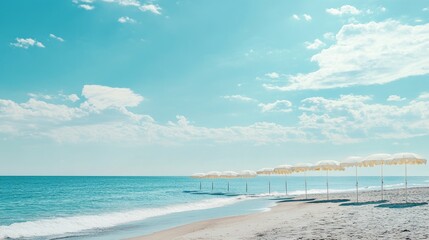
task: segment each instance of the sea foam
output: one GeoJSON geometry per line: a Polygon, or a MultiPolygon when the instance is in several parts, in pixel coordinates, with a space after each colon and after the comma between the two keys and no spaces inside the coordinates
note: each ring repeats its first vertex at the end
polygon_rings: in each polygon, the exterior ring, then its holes
{"type": "Polygon", "coordinates": [[[74,233],[90,230],[108,228],[136,221],[140,221],[148,218],[175,213],[213,208],[220,207],[232,204],[248,198],[241,196],[237,197],[231,198],[221,198],[207,199],[197,202],[173,205],[164,207],[143,209],[121,212],[109,213],[97,215],[86,215],[67,217],[63,217],[16,223],[6,226],[0,226],[0,239],[12,238],[41,237],[74,233]]]}

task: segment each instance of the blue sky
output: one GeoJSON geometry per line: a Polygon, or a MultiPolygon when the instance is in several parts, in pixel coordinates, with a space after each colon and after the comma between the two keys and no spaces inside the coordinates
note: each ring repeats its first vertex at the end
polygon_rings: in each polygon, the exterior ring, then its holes
{"type": "MultiPolygon", "coordinates": [[[[429,134],[429,4],[425,1],[317,1],[212,1],[58,0],[29,1],[0,1],[0,174],[71,175],[182,175],[213,170],[238,170],[331,159],[340,161],[351,155],[365,156],[374,153],[415,152],[427,157],[429,134]]],[[[411,167],[415,175],[427,175],[429,167],[411,167]]],[[[388,167],[387,174],[402,175],[402,167],[388,167]]],[[[371,175],[378,174],[378,169],[365,169],[362,174],[371,175]]]]}

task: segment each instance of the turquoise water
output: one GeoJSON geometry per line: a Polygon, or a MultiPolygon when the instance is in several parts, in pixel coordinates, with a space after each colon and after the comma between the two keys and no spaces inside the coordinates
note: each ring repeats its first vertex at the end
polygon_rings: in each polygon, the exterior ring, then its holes
{"type": "MultiPolygon", "coordinates": [[[[199,190],[200,180],[184,177],[0,177],[0,239],[12,238],[49,239],[65,237],[75,239],[115,239],[136,236],[196,221],[226,216],[245,214],[252,212],[262,211],[275,203],[267,197],[269,182],[271,194],[277,196],[283,195],[285,191],[285,178],[280,176],[260,177],[247,180],[248,190],[246,195],[246,179],[220,180],[213,180],[213,191],[211,180],[201,180],[202,190],[199,190]],[[227,190],[229,181],[229,193],[227,190]]],[[[330,192],[355,191],[355,177],[329,177],[330,192]]],[[[326,189],[326,177],[307,177],[308,193],[324,193],[326,189]]],[[[304,194],[304,177],[300,176],[288,177],[288,194],[304,194]]],[[[380,177],[359,177],[361,190],[376,190],[380,188],[380,177]]],[[[403,187],[403,177],[385,177],[385,189],[403,187]]],[[[429,177],[408,177],[409,186],[429,186],[429,177]]]]}

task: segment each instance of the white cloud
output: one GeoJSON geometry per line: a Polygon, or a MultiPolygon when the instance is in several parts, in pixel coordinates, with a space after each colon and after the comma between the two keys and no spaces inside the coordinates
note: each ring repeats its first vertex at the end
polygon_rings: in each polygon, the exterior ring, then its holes
{"type": "Polygon", "coordinates": [[[381,8],[380,6],[380,11],[382,12],[386,12],[388,10],[386,8],[382,6],[381,8]]]}
{"type": "Polygon", "coordinates": [[[305,44],[307,49],[309,49],[313,50],[318,49],[326,45],[325,44],[325,43],[320,40],[320,39],[316,39],[312,42],[306,42],[305,44]]]}
{"type": "Polygon", "coordinates": [[[45,94],[44,94],[28,93],[28,96],[32,97],[30,98],[39,99],[49,100],[53,99],[53,96],[45,94]]]}
{"type": "Polygon", "coordinates": [[[72,0],[72,2],[76,4],[83,3],[92,3],[96,0],[72,0]]]}
{"type": "MultiPolygon", "coordinates": [[[[299,109],[304,112],[298,117],[297,122],[288,126],[266,122],[258,122],[250,125],[240,126],[210,127],[199,126],[183,116],[177,116],[177,120],[164,124],[158,123],[151,117],[130,112],[125,108],[139,105],[144,98],[127,88],[116,88],[94,85],[86,85],[83,91],[84,104],[77,107],[72,107],[62,104],[54,104],[31,98],[28,102],[20,103],[10,100],[0,100],[0,136],[20,137],[37,139],[48,138],[60,142],[110,142],[144,144],[182,144],[188,142],[214,142],[218,143],[247,142],[258,144],[292,142],[323,142],[348,143],[371,139],[399,139],[429,135],[429,94],[423,93],[415,99],[400,105],[402,106],[374,103],[372,96],[358,95],[343,95],[338,98],[330,99],[322,97],[314,97],[303,99],[299,109]]],[[[286,100],[279,100],[272,103],[258,104],[262,112],[289,112],[292,108],[292,103],[286,100]]],[[[76,100],[80,97],[71,95],[64,95],[76,100]]]]}
{"type": "Polygon", "coordinates": [[[120,17],[118,20],[119,23],[133,23],[137,22],[133,19],[127,16],[123,17],[120,17]]]}
{"type": "MultiPolygon", "coordinates": [[[[312,20],[312,16],[308,14],[302,14],[302,16],[301,14],[302,18],[303,19],[308,22],[312,20]]],[[[293,19],[298,21],[301,20],[301,17],[300,16],[296,14],[293,14],[292,17],[293,19]]]]}
{"type": "Polygon", "coordinates": [[[161,7],[157,6],[159,5],[149,4],[144,4],[139,7],[140,10],[146,12],[144,11],[149,11],[155,14],[159,15],[161,14],[160,10],[161,12],[161,7]]]}
{"type": "Polygon", "coordinates": [[[425,99],[423,100],[429,99],[429,92],[424,92],[420,94],[418,98],[419,99],[425,99]]]}
{"type": "Polygon", "coordinates": [[[53,95],[44,94],[38,93],[28,93],[28,96],[33,99],[37,100],[41,100],[46,101],[44,100],[51,101],[58,101],[56,100],[67,101],[75,102],[81,99],[75,94],[65,95],[61,92],[60,93],[53,95]]]}
{"type": "Polygon", "coordinates": [[[395,139],[408,138],[416,136],[429,135],[429,125],[426,120],[429,116],[429,102],[417,100],[410,101],[407,105],[403,106],[389,105],[371,103],[373,97],[361,95],[342,95],[337,99],[328,99],[321,97],[313,97],[302,100],[302,105],[300,109],[306,112],[300,116],[300,126],[308,130],[312,129],[324,138],[342,140],[351,142],[363,139],[395,139]]]}
{"type": "Polygon", "coordinates": [[[161,15],[161,12],[162,8],[158,5],[152,3],[142,4],[137,0],[102,0],[105,2],[118,4],[122,6],[129,6],[136,7],[140,10],[144,12],[148,11],[158,15],[161,15]]]}
{"type": "MultiPolygon", "coordinates": [[[[104,110],[112,109],[118,115],[112,119],[125,117],[124,121],[138,122],[142,120],[147,121],[149,118],[143,115],[136,114],[129,112],[126,108],[138,105],[143,99],[141,96],[134,93],[130,90],[126,88],[113,88],[95,85],[86,85],[83,90],[83,94],[86,99],[86,101],[78,107],[70,107],[63,104],[48,103],[43,100],[52,101],[58,99],[74,102],[78,101],[79,97],[75,94],[65,95],[61,93],[58,95],[27,94],[31,97],[26,103],[17,103],[11,100],[0,99],[0,128],[8,130],[9,133],[27,137],[43,136],[47,132],[54,129],[77,124],[71,120],[84,118],[88,120],[93,114],[103,114],[104,110]]],[[[115,115],[113,112],[108,115],[115,115]]]]}
{"type": "Polygon", "coordinates": [[[42,101],[31,98],[27,102],[23,103],[17,103],[11,100],[4,100],[0,99],[0,119],[7,121],[23,121],[32,122],[36,119],[43,121],[66,121],[81,117],[87,115],[82,109],[76,108],[72,108],[65,105],[57,104],[52,104],[42,101]]]}
{"type": "Polygon", "coordinates": [[[256,100],[252,98],[246,96],[240,95],[228,95],[226,96],[222,96],[222,98],[233,101],[237,101],[250,102],[255,102],[256,100]]]}
{"type": "Polygon", "coordinates": [[[116,122],[75,126],[68,126],[54,129],[46,133],[45,135],[59,142],[106,142],[164,144],[182,144],[188,142],[196,142],[200,143],[204,141],[220,143],[245,142],[250,142],[254,144],[260,144],[289,142],[293,141],[298,142],[304,142],[306,138],[305,133],[296,129],[272,123],[260,122],[246,126],[236,126],[221,128],[211,128],[196,126],[192,124],[183,116],[177,116],[177,121],[162,125],[155,122],[147,121],[140,124],[131,124],[116,122]]]}
{"type": "Polygon", "coordinates": [[[136,6],[136,7],[140,6],[140,2],[136,0],[103,0],[104,2],[115,3],[116,3],[123,6],[136,6]]]}
{"type": "Polygon", "coordinates": [[[98,85],[84,85],[82,92],[82,96],[83,96],[87,99],[83,106],[88,108],[97,112],[107,109],[112,108],[123,110],[128,107],[134,107],[139,105],[143,101],[143,97],[135,93],[129,88],[116,88],[98,85]]]}
{"type": "Polygon", "coordinates": [[[55,35],[51,33],[52,34],[49,34],[50,37],[61,42],[64,42],[64,39],[55,35]]]}
{"type": "Polygon", "coordinates": [[[423,11],[429,11],[429,8],[426,7],[421,10],[423,11]]]}
{"type": "Polygon", "coordinates": [[[419,25],[414,26],[410,25],[402,24],[396,21],[389,20],[384,22],[371,22],[363,24],[348,24],[343,26],[336,36],[336,43],[316,54],[312,56],[311,61],[318,63],[319,69],[313,72],[294,75],[289,78],[290,84],[286,86],[277,86],[269,84],[264,84],[265,88],[271,90],[279,90],[286,91],[308,89],[323,89],[354,86],[355,85],[362,85],[383,84],[398,80],[407,77],[429,74],[429,28],[429,24],[419,25]]]}
{"type": "Polygon", "coordinates": [[[325,39],[330,40],[335,40],[335,34],[334,34],[331,32],[326,32],[328,33],[324,33],[323,36],[325,39]]]}
{"type": "Polygon", "coordinates": [[[34,47],[33,46],[41,48],[45,48],[45,46],[40,42],[34,39],[30,38],[25,38],[27,39],[21,38],[16,38],[16,42],[15,43],[11,43],[11,45],[17,47],[27,49],[30,47],[34,47]]]}
{"type": "Polygon", "coordinates": [[[280,77],[280,75],[276,72],[270,72],[272,73],[267,73],[264,75],[272,79],[276,79],[280,77]]]}
{"type": "Polygon", "coordinates": [[[387,99],[387,101],[392,101],[397,102],[406,100],[406,98],[403,98],[397,95],[390,95],[387,99]]]}
{"type": "Polygon", "coordinates": [[[290,112],[292,111],[291,106],[292,108],[292,104],[290,101],[286,100],[277,100],[277,101],[270,103],[265,104],[263,103],[258,104],[258,105],[261,109],[262,112],[290,112]]]}
{"type": "Polygon", "coordinates": [[[75,102],[81,99],[75,94],[71,94],[67,96],[67,99],[73,102],[75,102]]]}
{"type": "Polygon", "coordinates": [[[303,14],[304,19],[307,21],[311,21],[312,19],[312,17],[311,16],[307,14],[303,14]]]}
{"type": "Polygon", "coordinates": [[[84,10],[88,10],[89,11],[94,9],[95,7],[91,5],[87,4],[81,4],[79,5],[78,6],[78,7],[84,9],[84,10]]]}
{"type": "Polygon", "coordinates": [[[350,5],[344,5],[339,8],[332,8],[326,9],[326,12],[332,15],[336,15],[340,16],[345,15],[357,15],[361,13],[361,11],[355,7],[350,5]]]}

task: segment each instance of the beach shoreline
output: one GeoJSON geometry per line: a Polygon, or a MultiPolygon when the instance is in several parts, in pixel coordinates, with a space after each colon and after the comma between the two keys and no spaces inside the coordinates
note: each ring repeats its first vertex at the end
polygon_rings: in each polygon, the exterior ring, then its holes
{"type": "Polygon", "coordinates": [[[325,194],[316,194],[308,195],[308,200],[304,200],[301,195],[290,199],[282,199],[274,200],[277,204],[268,211],[239,216],[220,218],[197,222],[180,226],[131,239],[136,240],[161,239],[175,239],[179,240],[190,239],[408,239],[429,239],[429,234],[426,229],[429,218],[428,211],[429,187],[415,187],[408,189],[408,203],[405,203],[405,189],[393,189],[383,191],[385,200],[381,201],[381,191],[366,191],[361,193],[359,197],[360,203],[356,203],[356,192],[331,193],[328,201],[325,194]]]}

